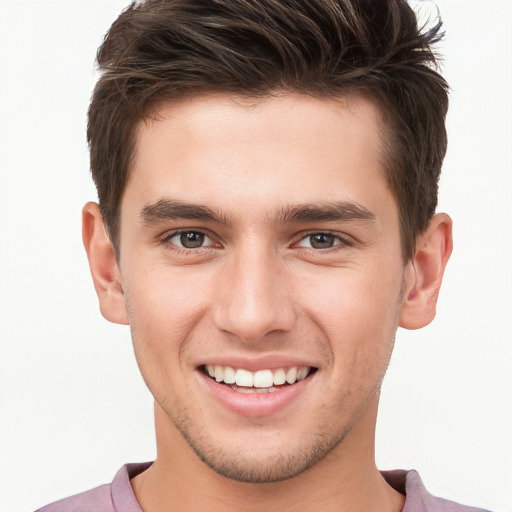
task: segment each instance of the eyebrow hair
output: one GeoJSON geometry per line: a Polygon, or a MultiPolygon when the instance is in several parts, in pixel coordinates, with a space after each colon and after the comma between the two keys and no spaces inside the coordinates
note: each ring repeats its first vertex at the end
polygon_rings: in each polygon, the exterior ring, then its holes
{"type": "MultiPolygon", "coordinates": [[[[376,215],[364,206],[359,204],[344,201],[323,203],[296,205],[288,205],[279,210],[270,218],[273,224],[303,223],[314,222],[339,221],[375,221],[376,215]]],[[[222,211],[202,205],[189,203],[170,198],[163,198],[153,204],[145,206],[140,213],[140,217],[144,224],[152,224],[168,220],[185,219],[229,225],[235,224],[222,211]]]]}
{"type": "Polygon", "coordinates": [[[275,218],[275,222],[280,224],[291,223],[300,223],[328,221],[375,221],[376,217],[374,213],[364,206],[356,203],[341,201],[337,202],[333,202],[292,206],[288,206],[279,211],[275,218]]]}
{"type": "Polygon", "coordinates": [[[168,220],[184,219],[225,224],[230,224],[226,216],[221,212],[210,208],[206,206],[188,203],[173,199],[167,198],[160,200],[153,204],[145,206],[140,213],[140,217],[144,224],[151,224],[161,222],[168,220]]]}

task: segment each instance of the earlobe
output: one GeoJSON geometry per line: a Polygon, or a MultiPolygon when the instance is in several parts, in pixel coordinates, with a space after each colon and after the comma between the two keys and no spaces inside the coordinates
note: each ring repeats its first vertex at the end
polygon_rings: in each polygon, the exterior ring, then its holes
{"type": "Polygon", "coordinates": [[[129,322],[119,269],[111,242],[104,228],[103,221],[98,203],[89,202],[84,207],[82,213],[82,235],[89,262],[91,272],[99,302],[102,315],[111,322],[122,324],[128,324],[129,322]]]}
{"type": "Polygon", "coordinates": [[[403,300],[399,322],[400,326],[409,329],[417,329],[427,325],[435,318],[437,300],[444,272],[453,247],[452,236],[452,220],[447,214],[436,214],[431,220],[427,230],[418,237],[415,254],[407,266],[405,272],[403,300]]]}

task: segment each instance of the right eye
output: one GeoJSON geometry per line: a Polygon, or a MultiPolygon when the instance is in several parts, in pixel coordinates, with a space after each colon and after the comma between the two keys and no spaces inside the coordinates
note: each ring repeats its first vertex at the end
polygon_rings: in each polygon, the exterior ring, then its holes
{"type": "Polygon", "coordinates": [[[166,237],[165,241],[180,248],[191,250],[215,246],[213,240],[204,233],[199,231],[190,230],[173,233],[166,237]]]}

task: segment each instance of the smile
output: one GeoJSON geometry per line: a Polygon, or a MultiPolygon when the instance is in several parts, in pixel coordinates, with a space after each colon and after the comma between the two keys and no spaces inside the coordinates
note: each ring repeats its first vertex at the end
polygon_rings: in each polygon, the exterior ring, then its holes
{"type": "Polygon", "coordinates": [[[253,388],[269,388],[276,386],[287,384],[293,384],[307,377],[312,369],[311,367],[292,367],[288,369],[281,368],[275,370],[265,369],[254,372],[244,369],[235,369],[229,366],[207,365],[206,370],[210,377],[214,378],[218,382],[222,382],[230,385],[234,384],[238,387],[253,388]]]}
{"type": "Polygon", "coordinates": [[[292,385],[305,379],[315,369],[311,367],[296,367],[272,369],[265,369],[254,372],[242,368],[236,369],[230,366],[212,365],[206,365],[204,368],[207,374],[218,383],[222,383],[227,385],[233,390],[244,393],[268,393],[277,391],[283,386],[288,385],[292,385]]]}
{"type": "Polygon", "coordinates": [[[303,363],[295,364],[283,361],[279,363],[275,361],[266,364],[261,360],[257,361],[253,360],[248,362],[238,361],[231,361],[231,364],[211,364],[206,362],[197,367],[199,380],[207,394],[224,409],[239,416],[252,417],[271,416],[291,406],[300,397],[310,397],[319,368],[312,366],[307,366],[303,363]]]}

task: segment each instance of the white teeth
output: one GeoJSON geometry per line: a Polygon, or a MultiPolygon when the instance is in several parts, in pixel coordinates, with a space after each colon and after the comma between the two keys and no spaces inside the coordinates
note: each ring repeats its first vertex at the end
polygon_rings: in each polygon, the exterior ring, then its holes
{"type": "Polygon", "coordinates": [[[308,374],[310,369],[307,367],[302,367],[298,370],[297,375],[297,380],[300,381],[304,379],[308,374]]]}
{"type": "Polygon", "coordinates": [[[213,378],[218,382],[223,382],[230,385],[236,385],[233,389],[246,392],[246,389],[242,390],[241,388],[253,388],[254,391],[265,392],[265,390],[273,391],[277,390],[272,386],[280,386],[286,383],[293,384],[306,378],[311,371],[311,367],[291,367],[287,369],[281,368],[274,370],[266,369],[253,372],[243,369],[235,369],[229,366],[211,365],[206,365],[206,370],[209,376],[213,378]]]}
{"type": "Polygon", "coordinates": [[[215,365],[215,380],[218,382],[222,382],[224,379],[224,370],[222,366],[215,365]]]}
{"type": "Polygon", "coordinates": [[[288,384],[292,384],[296,382],[297,378],[297,375],[298,371],[296,367],[293,367],[289,369],[286,375],[286,381],[288,384]]]}
{"type": "Polygon", "coordinates": [[[236,372],[236,382],[237,386],[252,387],[254,383],[254,377],[252,372],[242,369],[238,369],[236,372]]]}
{"type": "Polygon", "coordinates": [[[273,375],[271,370],[259,370],[254,375],[254,381],[253,386],[257,388],[270,388],[273,384],[273,375]]]}
{"type": "Polygon", "coordinates": [[[225,367],[224,370],[224,382],[227,384],[234,384],[236,381],[236,374],[235,370],[231,367],[225,367]]]}
{"type": "Polygon", "coordinates": [[[239,392],[248,394],[252,393],[256,393],[260,394],[265,393],[271,393],[277,391],[277,388],[273,387],[266,388],[244,387],[235,387],[237,388],[232,388],[239,392]]]}
{"type": "Polygon", "coordinates": [[[273,384],[276,385],[281,385],[285,383],[286,381],[286,373],[283,369],[279,369],[274,372],[273,379],[273,384]]]}

